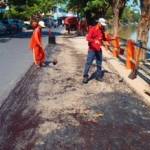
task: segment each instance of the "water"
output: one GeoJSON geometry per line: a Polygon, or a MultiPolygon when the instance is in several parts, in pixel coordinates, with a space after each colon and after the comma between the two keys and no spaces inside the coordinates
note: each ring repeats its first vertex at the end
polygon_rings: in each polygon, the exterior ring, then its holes
{"type": "MultiPolygon", "coordinates": [[[[137,29],[136,31],[137,27],[138,26],[132,25],[130,26],[121,27],[119,32],[119,36],[126,39],[131,39],[135,41],[136,43],[137,39],[137,29]]],[[[149,37],[147,45],[147,48],[150,49],[150,30],[149,32],[149,37]]],[[[150,53],[147,53],[146,57],[149,58],[150,58],[150,53]]]]}
{"type": "MultiPolygon", "coordinates": [[[[137,27],[134,25],[130,26],[128,26],[120,28],[120,30],[119,35],[124,38],[129,39],[133,39],[131,40],[137,41],[137,29],[136,31],[137,27]]],[[[149,39],[147,44],[147,48],[149,48],[150,50],[150,30],[149,33],[149,39]]]]}

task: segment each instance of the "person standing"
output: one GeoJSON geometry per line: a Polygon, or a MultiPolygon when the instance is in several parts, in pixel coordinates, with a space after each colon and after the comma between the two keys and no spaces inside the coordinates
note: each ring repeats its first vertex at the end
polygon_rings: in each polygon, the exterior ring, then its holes
{"type": "Polygon", "coordinates": [[[78,24],[79,28],[78,26],[80,35],[85,36],[87,32],[87,27],[88,29],[87,24],[87,22],[85,18],[82,18],[79,22],[78,24]]]}
{"type": "Polygon", "coordinates": [[[38,65],[36,66],[41,67],[45,62],[45,51],[42,44],[42,35],[41,31],[42,33],[42,28],[46,26],[45,25],[43,21],[39,21],[37,26],[35,28],[31,38],[30,47],[33,51],[33,57],[35,65],[38,65]]]}
{"type": "Polygon", "coordinates": [[[106,26],[106,20],[103,18],[99,18],[98,23],[94,26],[89,29],[89,33],[87,34],[86,38],[88,42],[89,48],[88,52],[87,59],[84,70],[83,79],[82,83],[88,83],[89,78],[88,74],[90,67],[91,66],[94,59],[96,59],[97,70],[96,71],[96,80],[101,81],[102,79],[102,50],[101,48],[103,39],[104,41],[106,40],[104,30],[104,26],[106,26]]]}

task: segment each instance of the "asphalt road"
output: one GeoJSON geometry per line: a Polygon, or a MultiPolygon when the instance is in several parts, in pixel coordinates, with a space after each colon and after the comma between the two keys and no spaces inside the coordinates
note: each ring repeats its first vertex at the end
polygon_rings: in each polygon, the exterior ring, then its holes
{"type": "MultiPolygon", "coordinates": [[[[0,37],[0,105],[1,105],[3,100],[6,98],[9,93],[14,87],[17,84],[15,83],[21,79],[21,78],[29,68],[33,62],[31,49],[30,51],[29,46],[29,42],[32,32],[33,31],[25,31],[27,32],[23,32],[16,35],[10,36],[0,37]]],[[[43,39],[44,46],[46,46],[46,45],[48,41],[48,32],[44,30],[43,39]]]]}
{"type": "Polygon", "coordinates": [[[88,84],[82,84],[82,77],[84,64],[85,64],[87,44],[84,37],[76,37],[73,35],[67,35],[65,34],[57,38],[57,45],[48,45],[47,50],[48,54],[52,54],[51,58],[57,58],[58,64],[54,66],[52,65],[38,69],[36,67],[32,66],[24,77],[9,95],[9,96],[5,101],[0,110],[0,150],[150,150],[150,109],[142,100],[144,99],[141,97],[131,89],[128,86],[123,80],[121,81],[117,73],[107,61],[103,61],[103,78],[102,82],[96,81],[93,73],[96,69],[94,63],[91,67],[90,72],[90,79],[88,84]]]}

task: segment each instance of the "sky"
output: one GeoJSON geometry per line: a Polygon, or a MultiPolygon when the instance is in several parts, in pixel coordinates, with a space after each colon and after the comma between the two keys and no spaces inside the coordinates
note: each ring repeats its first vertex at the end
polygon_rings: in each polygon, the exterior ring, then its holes
{"type": "Polygon", "coordinates": [[[140,7],[140,1],[138,0],[138,4],[134,4],[136,5],[132,6],[134,0],[129,0],[127,4],[128,5],[133,7],[130,7],[134,10],[136,11],[134,12],[139,12],[140,13],[141,12],[140,7]]]}

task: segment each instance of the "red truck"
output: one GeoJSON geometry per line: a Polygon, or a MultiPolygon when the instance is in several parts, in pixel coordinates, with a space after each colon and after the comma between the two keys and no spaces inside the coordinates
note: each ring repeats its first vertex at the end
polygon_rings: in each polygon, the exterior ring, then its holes
{"type": "Polygon", "coordinates": [[[68,30],[68,34],[70,34],[70,31],[76,31],[78,27],[78,21],[77,17],[71,16],[66,18],[65,17],[64,24],[65,25],[67,32],[68,30]]]}

